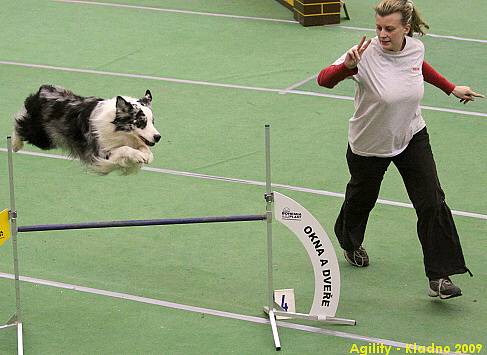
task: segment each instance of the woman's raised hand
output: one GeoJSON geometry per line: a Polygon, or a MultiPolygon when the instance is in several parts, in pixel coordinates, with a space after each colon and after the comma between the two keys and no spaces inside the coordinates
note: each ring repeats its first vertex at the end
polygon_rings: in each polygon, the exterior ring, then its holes
{"type": "Polygon", "coordinates": [[[456,86],[452,92],[457,98],[460,98],[460,102],[462,102],[465,104],[470,101],[474,101],[474,97],[486,98],[485,97],[485,96],[481,94],[474,92],[470,87],[466,86],[456,86]]]}
{"type": "Polygon", "coordinates": [[[371,41],[372,40],[368,40],[365,44],[366,36],[363,36],[359,44],[349,49],[347,53],[344,61],[344,65],[349,69],[352,69],[356,67],[361,59],[362,54],[366,50],[369,45],[371,41]]]}

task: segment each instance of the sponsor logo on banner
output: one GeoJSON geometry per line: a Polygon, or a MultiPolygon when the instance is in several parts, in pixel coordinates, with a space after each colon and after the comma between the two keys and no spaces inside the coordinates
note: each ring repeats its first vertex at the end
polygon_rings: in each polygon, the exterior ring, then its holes
{"type": "Polygon", "coordinates": [[[300,212],[296,212],[292,211],[287,207],[286,207],[282,210],[281,217],[284,220],[296,220],[300,221],[302,218],[302,213],[300,212]]]}

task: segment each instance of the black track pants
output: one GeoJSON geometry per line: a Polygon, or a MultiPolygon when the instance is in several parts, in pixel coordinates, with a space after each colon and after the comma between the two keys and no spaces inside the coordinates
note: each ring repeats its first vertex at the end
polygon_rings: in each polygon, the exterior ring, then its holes
{"type": "Polygon", "coordinates": [[[342,248],[349,251],[355,250],[362,244],[369,215],[377,200],[382,179],[391,161],[395,164],[402,177],[410,199],[415,209],[418,218],[417,225],[417,233],[422,246],[426,276],[433,279],[467,272],[463,253],[451,212],[445,201],[445,195],[441,188],[426,128],[413,136],[408,146],[401,154],[390,158],[366,157],[354,154],[348,146],[347,161],[351,177],[346,189],[345,199],[335,225],[335,233],[342,248]]]}

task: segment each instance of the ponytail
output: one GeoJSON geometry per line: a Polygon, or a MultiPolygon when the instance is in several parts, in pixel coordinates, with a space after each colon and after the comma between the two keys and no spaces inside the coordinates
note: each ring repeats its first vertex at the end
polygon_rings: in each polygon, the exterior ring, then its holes
{"type": "Polygon", "coordinates": [[[418,33],[422,36],[425,35],[425,30],[422,28],[429,29],[429,25],[425,23],[416,7],[410,2],[411,3],[413,8],[412,11],[410,23],[409,23],[411,27],[410,31],[407,35],[412,37],[414,32],[418,33]]]}

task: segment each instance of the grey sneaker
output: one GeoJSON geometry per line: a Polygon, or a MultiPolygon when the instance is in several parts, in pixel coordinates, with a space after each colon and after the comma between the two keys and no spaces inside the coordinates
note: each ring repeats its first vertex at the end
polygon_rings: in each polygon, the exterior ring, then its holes
{"type": "Polygon", "coordinates": [[[365,249],[361,246],[359,248],[354,251],[351,252],[344,250],[344,255],[347,262],[354,266],[359,267],[365,267],[369,265],[369,258],[367,253],[365,249]]]}
{"type": "Polygon", "coordinates": [[[434,280],[429,280],[429,286],[428,295],[431,297],[435,297],[439,296],[441,300],[442,299],[446,299],[461,296],[462,293],[460,288],[453,284],[449,277],[445,277],[447,278],[442,278],[434,280]]]}

